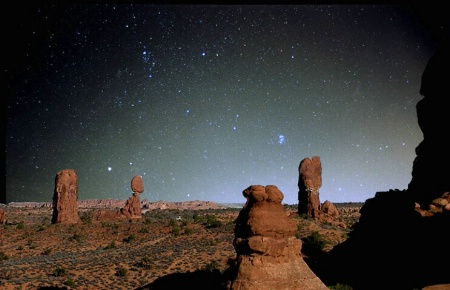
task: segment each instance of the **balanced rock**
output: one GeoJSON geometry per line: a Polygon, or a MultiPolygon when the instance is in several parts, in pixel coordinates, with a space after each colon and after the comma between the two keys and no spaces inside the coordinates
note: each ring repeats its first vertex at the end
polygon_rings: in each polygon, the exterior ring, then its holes
{"type": "Polygon", "coordinates": [[[55,185],[53,199],[53,208],[52,223],[77,223],[81,221],[78,214],[78,179],[76,171],[72,169],[65,169],[58,172],[55,178],[55,185]]]}
{"type": "Polygon", "coordinates": [[[317,217],[320,207],[319,189],[322,185],[322,170],[320,158],[319,156],[314,156],[311,158],[305,158],[300,162],[299,167],[299,175],[298,186],[299,190],[298,195],[298,214],[301,215],[305,214],[309,217],[313,218],[317,217]]]}
{"type": "Polygon", "coordinates": [[[233,245],[237,254],[236,263],[232,278],[227,288],[234,290],[303,289],[328,289],[323,283],[311,270],[305,262],[301,254],[301,240],[295,237],[297,227],[295,222],[289,218],[281,202],[284,197],[283,193],[274,185],[263,186],[259,185],[253,185],[242,191],[247,200],[236,221],[233,245]]]}
{"type": "Polygon", "coordinates": [[[134,176],[132,180],[131,181],[131,188],[133,192],[136,192],[140,194],[144,192],[144,188],[143,181],[141,176],[134,176]]]}
{"type": "Polygon", "coordinates": [[[135,176],[131,181],[131,188],[133,192],[132,196],[127,200],[125,206],[121,209],[121,213],[128,218],[135,219],[137,219],[142,218],[141,213],[141,205],[140,201],[139,196],[143,191],[144,193],[144,188],[142,178],[141,176],[135,176]]]}

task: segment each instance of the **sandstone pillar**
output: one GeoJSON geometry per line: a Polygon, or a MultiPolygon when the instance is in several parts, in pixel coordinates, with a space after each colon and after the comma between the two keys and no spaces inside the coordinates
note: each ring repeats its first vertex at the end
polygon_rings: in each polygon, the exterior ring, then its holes
{"type": "Polygon", "coordinates": [[[53,200],[53,210],[52,223],[76,223],[80,222],[78,211],[78,179],[76,171],[72,169],[66,169],[58,172],[55,178],[55,186],[53,200]]]}
{"type": "Polygon", "coordinates": [[[298,214],[301,215],[305,214],[309,217],[314,218],[318,215],[320,208],[319,188],[321,187],[322,183],[322,175],[321,177],[322,170],[320,158],[319,156],[315,156],[311,158],[306,158],[301,161],[299,167],[299,178],[298,185],[299,189],[298,196],[298,214]]]}

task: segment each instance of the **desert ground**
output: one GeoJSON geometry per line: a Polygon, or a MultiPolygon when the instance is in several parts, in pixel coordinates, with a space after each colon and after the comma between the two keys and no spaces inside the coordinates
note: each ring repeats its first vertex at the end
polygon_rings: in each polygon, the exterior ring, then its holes
{"type": "MultiPolygon", "coordinates": [[[[187,208],[179,209],[154,209],[143,212],[141,219],[129,220],[96,220],[94,216],[100,209],[79,209],[80,223],[74,224],[51,224],[52,207],[18,207],[4,206],[6,221],[0,228],[0,288],[5,290],[22,289],[77,289],[81,290],[116,289],[138,289],[149,285],[157,279],[179,273],[188,273],[200,270],[219,271],[223,273],[237,256],[232,244],[234,236],[234,221],[237,217],[241,208],[220,208],[195,210],[187,208]]],[[[300,218],[296,213],[296,205],[285,205],[286,214],[298,224],[297,238],[303,239],[319,234],[323,243],[323,251],[327,251],[337,244],[345,240],[352,225],[358,221],[360,204],[337,204],[340,214],[337,223],[319,223],[311,219],[300,218]]],[[[312,262],[308,253],[302,253],[306,262],[312,262]]]]}

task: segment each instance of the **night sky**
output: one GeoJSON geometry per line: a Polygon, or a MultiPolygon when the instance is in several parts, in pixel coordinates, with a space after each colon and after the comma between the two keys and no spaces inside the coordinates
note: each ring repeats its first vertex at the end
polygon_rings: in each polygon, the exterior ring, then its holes
{"type": "Polygon", "coordinates": [[[173,201],[208,200],[223,203],[243,203],[242,190],[251,185],[276,185],[284,194],[283,203],[297,204],[298,165],[302,159],[320,155],[322,166],[322,186],[319,190],[321,201],[344,202],[361,202],[374,196],[376,192],[407,188],[410,181],[415,149],[423,139],[417,120],[415,105],[424,97],[419,94],[422,72],[437,46],[416,16],[406,6],[386,5],[296,5],[198,5],[54,3],[36,1],[11,17],[9,27],[16,39],[10,39],[10,67],[6,69],[8,92],[6,126],[6,202],[52,201],[56,172],[70,167],[78,172],[79,199],[128,198],[131,194],[130,181],[136,175],[142,175],[145,189],[139,199],[173,201]]]}

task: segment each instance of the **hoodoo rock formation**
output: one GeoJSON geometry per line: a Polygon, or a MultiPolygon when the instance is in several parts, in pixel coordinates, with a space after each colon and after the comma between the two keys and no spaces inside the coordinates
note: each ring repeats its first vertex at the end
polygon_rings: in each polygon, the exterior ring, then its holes
{"type": "MultiPolygon", "coordinates": [[[[305,158],[300,162],[298,170],[299,172],[298,186],[299,190],[298,195],[298,210],[297,212],[299,216],[304,216],[315,219],[316,221],[325,222],[336,224],[336,220],[339,216],[339,212],[336,206],[327,200],[321,205],[319,189],[322,185],[322,170],[321,161],[319,156],[314,156],[311,158],[305,158]]],[[[345,226],[341,222],[339,226],[345,226]]]]}
{"type": "Polygon", "coordinates": [[[309,217],[313,218],[317,216],[320,209],[319,189],[322,185],[322,170],[320,158],[319,156],[314,156],[311,158],[305,158],[301,161],[298,169],[299,171],[299,175],[298,186],[299,190],[298,195],[298,214],[302,215],[306,214],[308,218],[309,217]]]}
{"type": "Polygon", "coordinates": [[[55,185],[53,199],[53,206],[52,223],[77,223],[81,221],[78,214],[78,179],[76,171],[72,169],[65,169],[58,172],[55,178],[55,185]]]}
{"type": "Polygon", "coordinates": [[[138,219],[142,218],[141,211],[141,205],[140,201],[139,196],[143,191],[144,193],[144,187],[143,183],[142,178],[141,176],[135,176],[131,181],[131,188],[133,192],[132,196],[127,200],[125,205],[120,211],[122,214],[128,218],[134,219],[138,219]]]}
{"type": "Polygon", "coordinates": [[[284,197],[282,192],[274,185],[263,186],[259,185],[253,185],[242,191],[247,200],[236,221],[235,230],[235,237],[233,242],[237,255],[236,264],[228,288],[233,290],[306,289],[317,290],[328,289],[323,283],[311,270],[305,262],[301,254],[301,241],[295,237],[297,228],[295,222],[288,217],[281,202],[284,197]]]}
{"type": "Polygon", "coordinates": [[[346,241],[336,246],[326,254],[324,259],[317,264],[316,274],[328,285],[339,283],[350,285],[354,290],[389,289],[421,289],[427,285],[450,284],[450,274],[445,262],[450,260],[450,251],[446,248],[450,243],[450,236],[447,231],[450,227],[450,166],[450,148],[445,136],[450,130],[450,124],[448,98],[450,91],[448,83],[450,64],[450,45],[447,39],[429,61],[422,76],[422,82],[420,92],[424,97],[416,105],[419,125],[423,133],[423,140],[416,149],[416,156],[412,169],[412,178],[407,190],[390,190],[386,192],[377,192],[374,198],[367,199],[360,211],[361,216],[346,241]]]}

